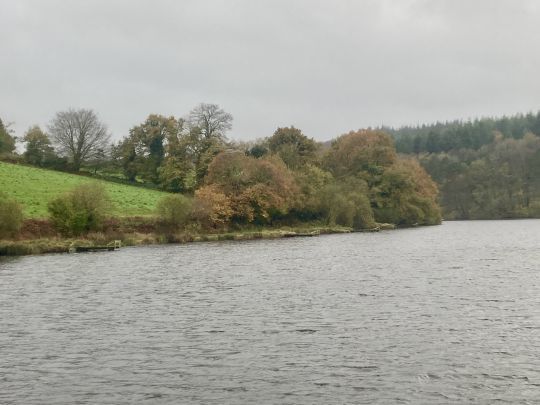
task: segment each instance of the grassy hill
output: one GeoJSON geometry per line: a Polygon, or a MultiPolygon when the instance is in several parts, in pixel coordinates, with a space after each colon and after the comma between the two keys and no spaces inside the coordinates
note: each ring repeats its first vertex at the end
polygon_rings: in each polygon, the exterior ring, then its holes
{"type": "Polygon", "coordinates": [[[104,181],[95,180],[81,176],[60,172],[0,162],[0,190],[19,201],[23,206],[26,218],[42,218],[47,217],[47,205],[50,200],[82,183],[96,181],[103,184],[114,205],[114,214],[121,216],[129,216],[150,215],[155,208],[158,200],[167,193],[158,191],[104,181]]]}

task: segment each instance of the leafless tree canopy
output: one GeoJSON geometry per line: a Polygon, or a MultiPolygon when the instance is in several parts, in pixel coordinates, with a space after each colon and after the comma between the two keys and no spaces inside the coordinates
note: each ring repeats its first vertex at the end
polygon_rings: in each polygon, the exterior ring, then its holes
{"type": "Polygon", "coordinates": [[[100,122],[97,116],[92,110],[84,109],[70,109],[66,111],[58,112],[49,125],[49,131],[52,139],[60,153],[68,157],[72,162],[74,170],[78,171],[82,163],[93,157],[107,146],[109,141],[109,135],[106,126],[100,122]]]}
{"type": "Polygon", "coordinates": [[[211,104],[201,103],[191,111],[188,118],[188,122],[191,127],[198,127],[206,138],[218,137],[223,139],[226,131],[232,129],[232,122],[233,118],[231,114],[227,113],[216,104],[211,104]]]}

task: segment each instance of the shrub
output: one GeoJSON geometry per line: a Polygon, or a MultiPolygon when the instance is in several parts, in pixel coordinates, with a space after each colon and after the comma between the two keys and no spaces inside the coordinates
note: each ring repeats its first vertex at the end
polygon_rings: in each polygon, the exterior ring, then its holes
{"type": "Polygon", "coordinates": [[[62,234],[66,236],[79,235],[92,231],[96,231],[100,230],[109,207],[109,200],[104,187],[96,183],[87,183],[78,186],[69,192],[51,201],[48,205],[48,209],[53,226],[62,234]]]}
{"type": "Polygon", "coordinates": [[[192,200],[180,194],[174,194],[172,195],[168,195],[162,198],[158,201],[157,208],[158,216],[160,224],[166,228],[172,230],[184,227],[189,221],[192,210],[192,200]]]}
{"type": "Polygon", "coordinates": [[[21,205],[15,200],[0,192],[0,238],[11,237],[18,233],[22,225],[23,219],[23,215],[21,205]]]}
{"type": "Polygon", "coordinates": [[[347,191],[345,185],[330,185],[324,189],[321,196],[320,209],[325,220],[328,225],[337,225],[349,227],[356,229],[368,229],[376,226],[373,213],[368,197],[361,191],[347,191]]]}
{"type": "Polygon", "coordinates": [[[200,187],[195,193],[194,217],[201,226],[205,228],[210,228],[217,229],[225,227],[229,222],[234,212],[230,198],[223,193],[214,185],[200,187]]]}

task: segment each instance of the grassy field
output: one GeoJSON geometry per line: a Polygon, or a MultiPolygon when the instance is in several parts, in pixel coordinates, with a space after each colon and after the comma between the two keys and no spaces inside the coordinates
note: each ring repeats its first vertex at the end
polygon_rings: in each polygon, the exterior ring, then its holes
{"type": "MultiPolygon", "coordinates": [[[[23,205],[25,216],[29,218],[42,218],[47,217],[47,205],[48,201],[82,183],[86,182],[97,181],[89,178],[60,172],[0,162],[0,191],[4,192],[17,200],[23,205]]],[[[114,206],[114,214],[121,216],[142,216],[152,214],[158,200],[167,193],[158,191],[104,181],[98,181],[105,187],[114,206]]]]}

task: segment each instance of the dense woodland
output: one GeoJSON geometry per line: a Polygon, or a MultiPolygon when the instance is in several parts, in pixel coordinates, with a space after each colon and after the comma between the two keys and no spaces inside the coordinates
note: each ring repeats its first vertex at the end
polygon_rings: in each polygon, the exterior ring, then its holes
{"type": "MultiPolygon", "coordinates": [[[[181,222],[195,224],[201,228],[218,230],[233,227],[252,225],[272,226],[314,223],[345,226],[357,229],[374,228],[379,223],[390,223],[400,226],[436,224],[441,220],[437,187],[415,158],[398,156],[391,137],[380,130],[359,130],[340,136],[328,148],[316,142],[294,127],[277,128],[271,136],[251,143],[230,142],[225,135],[232,125],[232,116],[214,104],[200,104],[183,118],[152,114],[139,124],[132,127],[127,136],[109,147],[106,129],[91,110],[70,110],[58,113],[50,122],[47,133],[39,127],[31,127],[22,139],[26,149],[20,156],[14,153],[13,142],[3,149],[4,159],[52,169],[66,170],[146,187],[159,188],[183,196],[178,209],[188,214],[181,222]]],[[[13,139],[4,126],[2,139],[13,139]]]]}
{"type": "Polygon", "coordinates": [[[207,229],[220,229],[251,224],[273,225],[315,222],[362,228],[374,227],[378,223],[391,223],[399,225],[434,224],[440,222],[439,202],[447,219],[540,217],[540,137],[540,113],[494,119],[490,118],[464,122],[458,121],[413,127],[371,129],[353,131],[325,144],[316,142],[294,127],[277,128],[274,133],[266,138],[246,143],[229,141],[225,134],[231,129],[233,117],[215,104],[200,104],[184,117],[174,117],[152,114],[131,129],[123,139],[111,145],[106,128],[92,110],[69,110],[60,112],[51,120],[46,131],[34,125],[19,140],[0,121],[0,156],[5,160],[58,170],[69,171],[144,187],[158,188],[185,196],[190,208],[189,220],[207,229]],[[15,150],[17,140],[24,144],[24,153],[18,155],[15,150]]]}
{"type": "Polygon", "coordinates": [[[535,114],[518,115],[496,119],[488,118],[465,122],[459,121],[396,129],[384,128],[395,138],[398,152],[417,156],[422,165],[439,185],[441,194],[440,201],[446,219],[486,219],[540,217],[540,137],[540,112],[535,114]]]}

